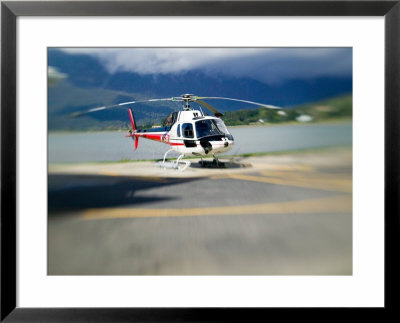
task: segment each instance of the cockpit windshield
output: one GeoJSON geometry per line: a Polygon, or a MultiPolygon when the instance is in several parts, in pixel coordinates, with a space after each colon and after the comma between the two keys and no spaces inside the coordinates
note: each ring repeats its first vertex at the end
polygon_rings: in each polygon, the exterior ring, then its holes
{"type": "Polygon", "coordinates": [[[224,135],[229,134],[229,133],[225,125],[222,120],[216,119],[206,119],[204,120],[200,120],[195,123],[196,127],[196,130],[197,138],[199,138],[217,135],[224,135]]]}
{"type": "Polygon", "coordinates": [[[218,129],[219,129],[219,131],[226,135],[230,134],[229,133],[229,132],[224,123],[221,119],[217,119],[215,120],[214,120],[218,129]]]}
{"type": "Polygon", "coordinates": [[[201,120],[196,122],[196,130],[197,138],[207,137],[208,136],[221,135],[221,133],[218,129],[215,123],[213,122],[214,120],[207,119],[205,120],[201,120]]]}

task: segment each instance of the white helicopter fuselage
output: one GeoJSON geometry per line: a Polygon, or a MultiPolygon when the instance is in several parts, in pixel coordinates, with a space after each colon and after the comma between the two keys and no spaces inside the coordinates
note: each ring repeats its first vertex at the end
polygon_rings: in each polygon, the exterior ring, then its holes
{"type": "Polygon", "coordinates": [[[162,142],[170,145],[173,150],[177,151],[180,155],[191,156],[212,156],[226,152],[232,149],[234,143],[234,139],[227,129],[224,123],[221,119],[216,117],[206,116],[199,110],[189,110],[185,111],[176,112],[171,126],[135,131],[136,136],[162,142]]]}

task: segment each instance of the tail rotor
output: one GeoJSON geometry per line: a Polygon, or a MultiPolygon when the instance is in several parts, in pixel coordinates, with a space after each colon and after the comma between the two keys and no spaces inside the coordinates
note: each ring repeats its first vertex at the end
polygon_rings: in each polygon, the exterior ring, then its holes
{"type": "Polygon", "coordinates": [[[129,130],[129,134],[128,137],[132,137],[135,143],[135,151],[138,147],[139,136],[136,133],[136,125],[132,109],[130,108],[128,109],[129,113],[130,120],[131,122],[132,130],[129,130]]]}

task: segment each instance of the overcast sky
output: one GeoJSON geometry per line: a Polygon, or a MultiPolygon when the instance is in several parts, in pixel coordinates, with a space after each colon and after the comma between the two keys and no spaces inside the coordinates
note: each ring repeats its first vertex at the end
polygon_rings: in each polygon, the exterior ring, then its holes
{"type": "Polygon", "coordinates": [[[145,74],[172,73],[179,73],[194,70],[200,70],[213,75],[225,74],[229,76],[248,77],[270,84],[276,84],[289,79],[312,79],[325,76],[339,76],[348,77],[352,75],[352,48],[346,48],[70,48],[62,50],[72,54],[88,54],[97,58],[105,67],[111,73],[123,71],[145,74]]]}

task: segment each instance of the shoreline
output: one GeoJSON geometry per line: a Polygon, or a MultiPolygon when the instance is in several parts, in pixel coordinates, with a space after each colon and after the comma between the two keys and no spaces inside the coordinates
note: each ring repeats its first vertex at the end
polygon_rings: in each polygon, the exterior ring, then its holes
{"type": "MultiPolygon", "coordinates": [[[[271,123],[258,124],[244,125],[230,125],[232,126],[227,125],[227,128],[241,128],[264,127],[288,126],[305,126],[320,125],[343,124],[350,124],[354,121],[351,119],[346,119],[336,119],[314,122],[293,122],[271,123]]],[[[127,131],[130,129],[117,129],[113,130],[49,130],[47,135],[75,134],[90,133],[122,133],[127,131]]]]}

